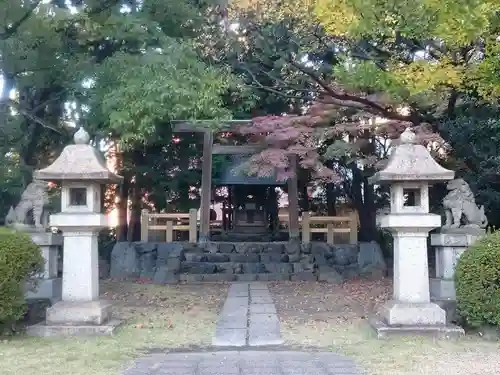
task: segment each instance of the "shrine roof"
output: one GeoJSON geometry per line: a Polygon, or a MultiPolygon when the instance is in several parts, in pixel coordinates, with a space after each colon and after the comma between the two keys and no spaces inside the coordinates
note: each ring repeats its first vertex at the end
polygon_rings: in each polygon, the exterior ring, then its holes
{"type": "Polygon", "coordinates": [[[285,181],[278,181],[276,176],[262,177],[250,176],[245,173],[243,165],[249,160],[249,156],[238,156],[234,155],[231,157],[231,161],[222,171],[220,180],[216,183],[219,185],[258,185],[281,186],[287,183],[285,181]]]}

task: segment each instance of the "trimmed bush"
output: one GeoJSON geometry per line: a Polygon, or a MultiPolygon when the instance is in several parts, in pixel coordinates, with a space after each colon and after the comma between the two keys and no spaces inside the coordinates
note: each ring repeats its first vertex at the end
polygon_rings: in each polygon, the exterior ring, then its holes
{"type": "Polygon", "coordinates": [[[464,252],[461,256],[456,267],[455,280],[456,286],[457,308],[459,314],[469,326],[478,327],[485,325],[489,325],[500,326],[500,230],[485,236],[464,252]]]}
{"type": "Polygon", "coordinates": [[[38,246],[34,244],[28,234],[14,231],[6,228],[0,228],[0,324],[4,326],[15,322],[23,317],[26,306],[24,296],[25,286],[25,282],[29,280],[43,269],[44,261],[38,246]]]}

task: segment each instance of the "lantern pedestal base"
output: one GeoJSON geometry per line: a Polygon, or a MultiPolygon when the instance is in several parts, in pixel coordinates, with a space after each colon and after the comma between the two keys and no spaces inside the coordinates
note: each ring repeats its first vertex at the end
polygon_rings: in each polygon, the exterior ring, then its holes
{"type": "Polygon", "coordinates": [[[432,303],[406,303],[398,301],[388,301],[382,308],[380,312],[383,319],[390,325],[434,325],[445,324],[446,320],[446,314],[444,310],[436,304],[432,303]]]}
{"type": "Polygon", "coordinates": [[[61,301],[47,309],[46,321],[36,325],[28,327],[27,334],[33,336],[65,336],[112,335],[114,331],[123,321],[111,318],[111,304],[105,301],[98,301],[69,302],[67,301],[61,301]]]}
{"type": "Polygon", "coordinates": [[[62,278],[53,278],[49,279],[43,279],[37,280],[36,289],[31,290],[31,284],[29,283],[26,284],[26,288],[25,299],[48,299],[51,303],[55,303],[61,300],[62,288],[62,278]]]}
{"type": "Polygon", "coordinates": [[[396,336],[423,336],[444,339],[455,339],[465,335],[465,331],[461,327],[452,325],[418,325],[396,326],[391,326],[384,322],[378,319],[374,319],[370,321],[371,326],[375,331],[378,339],[384,339],[396,336]]]}
{"type": "Polygon", "coordinates": [[[452,326],[446,324],[446,313],[441,307],[434,303],[406,303],[398,301],[388,301],[382,308],[380,312],[382,319],[375,319],[370,323],[377,333],[377,338],[384,338],[393,335],[428,335],[447,338],[459,336],[464,334],[464,330],[460,327],[452,326]]]}

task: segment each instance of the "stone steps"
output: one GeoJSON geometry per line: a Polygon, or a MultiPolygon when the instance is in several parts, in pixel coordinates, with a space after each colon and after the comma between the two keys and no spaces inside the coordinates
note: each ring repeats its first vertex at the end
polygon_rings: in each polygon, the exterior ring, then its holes
{"type": "Polygon", "coordinates": [[[285,274],[289,274],[303,272],[314,272],[316,269],[314,263],[300,263],[302,262],[286,263],[276,262],[270,263],[248,262],[243,263],[233,262],[221,262],[217,263],[213,262],[181,262],[180,273],[189,274],[264,274],[268,273],[285,274]]]}
{"type": "Polygon", "coordinates": [[[381,250],[375,244],[355,245],[339,245],[331,246],[323,242],[311,243],[306,245],[295,242],[248,242],[244,243],[216,242],[197,244],[177,242],[169,243],[138,243],[117,243],[112,251],[111,264],[111,277],[117,279],[144,279],[159,284],[182,282],[219,281],[254,281],[291,280],[295,281],[316,280],[333,283],[340,283],[346,280],[359,277],[380,278],[386,271],[385,265],[379,261],[381,250]]]}
{"type": "Polygon", "coordinates": [[[264,281],[317,281],[318,277],[315,273],[310,272],[301,274],[277,273],[268,273],[246,274],[227,274],[223,273],[205,274],[179,274],[179,281],[188,283],[211,282],[231,282],[236,281],[241,282],[264,281]]]}
{"type": "Polygon", "coordinates": [[[252,242],[263,242],[284,241],[288,240],[288,233],[281,233],[271,234],[267,232],[261,233],[249,233],[227,232],[229,233],[216,234],[212,234],[212,240],[218,242],[229,242],[233,243],[252,242]]]}
{"type": "Polygon", "coordinates": [[[215,254],[193,253],[186,252],[184,255],[185,259],[185,263],[224,263],[228,262],[239,263],[283,263],[303,261],[312,261],[314,258],[308,255],[282,254],[283,253],[271,254],[218,254],[220,253],[215,254]]]}

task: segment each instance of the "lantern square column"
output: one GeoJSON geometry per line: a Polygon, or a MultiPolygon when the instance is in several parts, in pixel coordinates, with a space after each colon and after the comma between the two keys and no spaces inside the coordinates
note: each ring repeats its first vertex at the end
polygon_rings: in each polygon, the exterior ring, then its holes
{"type": "Polygon", "coordinates": [[[390,157],[386,168],[378,172],[370,179],[370,183],[384,183],[390,185],[390,213],[379,218],[380,226],[390,231],[393,237],[394,247],[393,298],[384,305],[380,312],[383,320],[374,320],[372,323],[380,339],[392,333],[403,334],[401,333],[417,334],[433,332],[438,334],[463,333],[460,328],[446,326],[446,312],[440,307],[430,301],[429,275],[427,253],[427,238],[430,231],[441,226],[441,216],[429,212],[429,184],[453,179],[454,172],[443,168],[433,159],[425,147],[416,143],[416,136],[410,129],[406,129],[402,134],[390,157]]]}
{"type": "Polygon", "coordinates": [[[74,138],[76,144],[67,146],[53,164],[44,169],[35,172],[34,176],[41,180],[59,182],[61,187],[61,212],[50,216],[50,226],[61,230],[63,234],[63,259],[62,300],[47,309],[46,322],[28,328],[28,334],[41,336],[93,334],[98,335],[107,335],[112,333],[114,329],[120,322],[111,318],[111,303],[99,299],[98,244],[98,235],[100,230],[108,226],[107,217],[101,213],[101,191],[104,184],[120,182],[122,178],[107,169],[104,159],[97,149],[89,145],[90,137],[84,129],[80,127],[74,138]]]}

